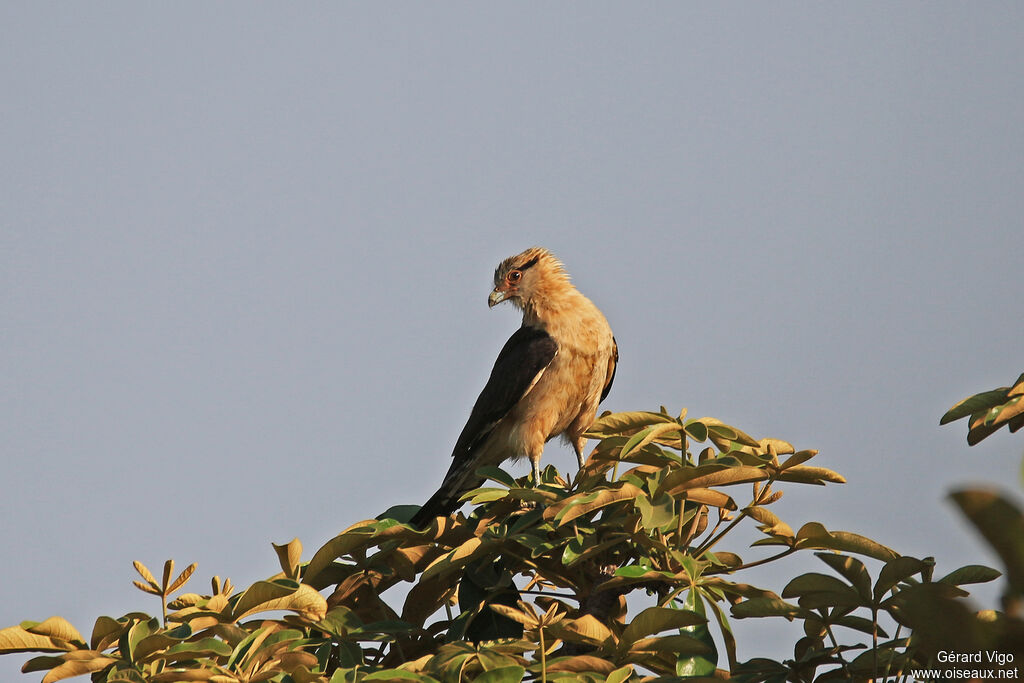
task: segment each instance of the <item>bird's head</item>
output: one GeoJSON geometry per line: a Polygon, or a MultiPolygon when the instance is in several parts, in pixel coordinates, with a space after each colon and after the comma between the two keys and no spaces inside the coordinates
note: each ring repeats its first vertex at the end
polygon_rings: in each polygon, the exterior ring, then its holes
{"type": "Polygon", "coordinates": [[[541,247],[533,247],[517,255],[505,259],[497,268],[494,275],[494,288],[488,297],[488,305],[492,307],[508,299],[519,308],[524,309],[537,295],[542,295],[546,287],[556,283],[567,283],[568,279],[561,263],[553,254],[541,247]]]}

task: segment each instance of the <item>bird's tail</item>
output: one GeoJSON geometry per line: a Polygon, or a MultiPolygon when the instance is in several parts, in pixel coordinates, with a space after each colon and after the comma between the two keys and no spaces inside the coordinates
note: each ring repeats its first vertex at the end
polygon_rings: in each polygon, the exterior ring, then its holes
{"type": "Polygon", "coordinates": [[[465,492],[479,487],[485,479],[477,475],[462,463],[453,463],[439,488],[411,519],[409,524],[420,529],[425,528],[438,516],[448,515],[455,511],[461,504],[459,499],[465,492]]]}

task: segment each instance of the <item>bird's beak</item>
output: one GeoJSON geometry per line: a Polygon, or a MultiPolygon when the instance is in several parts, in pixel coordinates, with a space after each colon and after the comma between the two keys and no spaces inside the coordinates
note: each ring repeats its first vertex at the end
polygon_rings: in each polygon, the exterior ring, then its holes
{"type": "Polygon", "coordinates": [[[489,294],[488,299],[488,306],[493,307],[506,299],[507,295],[507,291],[502,291],[495,289],[489,294]]]}

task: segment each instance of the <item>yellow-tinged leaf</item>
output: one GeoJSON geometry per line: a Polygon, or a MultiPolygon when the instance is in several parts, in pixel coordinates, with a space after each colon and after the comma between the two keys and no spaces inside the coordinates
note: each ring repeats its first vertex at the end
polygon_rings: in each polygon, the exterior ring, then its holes
{"type": "Polygon", "coordinates": [[[732,446],[737,444],[754,448],[759,448],[759,442],[740,430],[724,423],[714,418],[706,417],[694,421],[704,424],[708,430],[708,436],[721,452],[728,452],[732,446]]]}
{"type": "Polygon", "coordinates": [[[598,438],[631,432],[649,425],[665,422],[675,422],[673,418],[665,414],[642,411],[631,412],[611,413],[603,415],[594,421],[584,436],[591,438],[598,438]]]}
{"type": "Polygon", "coordinates": [[[603,623],[592,615],[587,614],[575,619],[565,619],[555,624],[550,627],[551,633],[563,639],[574,640],[571,636],[567,639],[566,634],[574,634],[588,643],[599,645],[609,641],[614,641],[615,637],[612,631],[603,623]]]}
{"type": "Polygon", "coordinates": [[[676,654],[699,655],[708,655],[714,653],[709,646],[696,638],[686,635],[679,634],[670,636],[646,638],[636,641],[628,650],[633,653],[648,652],[671,652],[676,654]]]}
{"type": "MultiPolygon", "coordinates": [[[[204,681],[215,681],[218,677],[223,678],[225,677],[213,670],[205,669],[182,669],[178,670],[165,671],[150,677],[149,680],[153,683],[170,683],[204,681]]],[[[238,679],[230,678],[228,680],[235,681],[238,679]]]]}
{"type": "Polygon", "coordinates": [[[607,660],[591,655],[578,655],[570,657],[558,658],[547,661],[547,672],[567,672],[576,673],[595,672],[606,675],[615,671],[615,664],[607,660]]]}
{"type": "Polygon", "coordinates": [[[297,578],[299,565],[301,561],[302,545],[298,538],[293,538],[289,543],[282,545],[272,544],[273,547],[278,557],[280,565],[285,575],[292,579],[297,578]]]}
{"type": "Polygon", "coordinates": [[[126,625],[106,616],[99,616],[95,622],[90,641],[90,647],[94,650],[103,651],[112,643],[117,640],[126,628],[126,625]]]}
{"type": "Polygon", "coordinates": [[[364,520],[353,525],[329,541],[316,552],[305,569],[303,581],[307,583],[313,583],[317,575],[332,564],[334,560],[372,542],[379,534],[379,520],[364,520]]]}
{"type": "Polygon", "coordinates": [[[810,522],[803,525],[797,533],[796,538],[798,548],[818,548],[835,550],[843,552],[854,552],[885,561],[898,557],[898,553],[889,548],[866,537],[849,532],[839,531],[830,531],[818,522],[810,522]]]}
{"type": "Polygon", "coordinates": [[[205,597],[195,593],[184,593],[168,603],[168,607],[172,609],[178,610],[198,605],[202,600],[207,599],[205,597]]]}
{"type": "Polygon", "coordinates": [[[236,621],[255,613],[274,610],[284,610],[293,611],[314,620],[323,619],[327,611],[327,600],[308,584],[281,585],[286,582],[261,581],[254,584],[241,595],[233,610],[232,616],[236,621]]]}
{"type": "Polygon", "coordinates": [[[428,654],[416,659],[407,661],[395,667],[404,671],[409,671],[418,673],[422,673],[426,671],[428,665],[434,657],[434,654],[428,654]]]}
{"type": "Polygon", "coordinates": [[[438,558],[427,567],[421,576],[420,581],[424,580],[449,569],[458,567],[466,563],[476,550],[483,544],[479,537],[472,537],[449,553],[443,556],[438,558]]]}
{"type": "Polygon", "coordinates": [[[535,628],[539,625],[539,620],[537,616],[528,614],[523,611],[507,605],[493,603],[488,605],[492,610],[529,628],[535,628]]]}
{"type": "Polygon", "coordinates": [[[793,454],[795,451],[793,445],[788,442],[782,440],[769,438],[759,440],[760,450],[765,453],[769,453],[769,448],[773,448],[775,455],[786,455],[793,454]]]}
{"type": "Polygon", "coordinates": [[[681,495],[683,499],[729,510],[736,510],[737,506],[732,498],[726,494],[706,488],[685,489],[681,495]]]}
{"type": "Polygon", "coordinates": [[[624,459],[631,453],[639,450],[651,443],[663,435],[670,432],[680,432],[684,430],[684,426],[672,421],[658,424],[649,427],[639,432],[630,439],[623,447],[619,457],[624,459]]]}
{"type": "Polygon", "coordinates": [[[633,675],[634,671],[633,667],[630,665],[626,665],[617,669],[616,669],[607,676],[605,683],[625,683],[633,675]]]}
{"type": "Polygon", "coordinates": [[[759,506],[751,506],[744,509],[744,512],[760,524],[760,530],[765,534],[788,537],[793,537],[794,533],[790,526],[780,520],[774,513],[767,509],[759,506]]]}
{"type": "Polygon", "coordinates": [[[548,507],[544,513],[544,518],[556,520],[557,526],[561,526],[579,517],[595,510],[621,501],[634,499],[645,494],[642,490],[627,482],[612,488],[607,488],[570,497],[557,506],[548,507]]]}
{"type": "Polygon", "coordinates": [[[172,593],[185,584],[197,568],[197,563],[191,563],[175,580],[168,589],[168,594],[172,593]]]}
{"type": "Polygon", "coordinates": [[[164,563],[163,574],[163,580],[161,586],[162,588],[166,588],[170,585],[171,577],[173,573],[174,565],[174,559],[169,559],[164,563]]]}
{"type": "Polygon", "coordinates": [[[141,582],[137,580],[133,580],[133,585],[134,585],[141,590],[147,593],[155,595],[161,595],[161,591],[159,587],[155,588],[146,583],[141,582]]]}
{"type": "Polygon", "coordinates": [[[316,656],[312,653],[299,650],[288,651],[277,655],[278,666],[275,667],[287,672],[292,672],[304,666],[307,670],[316,667],[318,663],[316,656]]]}
{"type": "Polygon", "coordinates": [[[118,660],[94,651],[77,651],[68,653],[62,657],[64,663],[50,670],[42,680],[42,683],[53,683],[57,681],[102,670],[113,664],[118,660]]]}
{"type": "Polygon", "coordinates": [[[58,652],[75,650],[73,645],[61,639],[31,633],[19,626],[12,626],[0,630],[0,654],[5,654],[19,652],[58,652]]]}
{"type": "Polygon", "coordinates": [[[140,575],[156,592],[155,594],[159,595],[160,587],[154,576],[144,564],[138,561],[133,561],[133,566],[140,575]]]}
{"type": "Polygon", "coordinates": [[[707,623],[706,619],[693,611],[662,607],[648,607],[640,612],[626,627],[623,632],[620,643],[620,648],[627,648],[641,638],[668,630],[703,624],[707,623]]]}
{"type": "Polygon", "coordinates": [[[795,453],[785,460],[779,467],[780,470],[784,470],[801,464],[814,457],[819,452],[816,450],[802,450],[795,453]]]}
{"type": "Polygon", "coordinates": [[[672,471],[663,479],[656,494],[666,493],[677,495],[689,489],[704,488],[744,483],[767,479],[769,476],[767,471],[763,468],[745,465],[729,466],[713,462],[695,467],[688,467],[672,471]]]}
{"type": "Polygon", "coordinates": [[[425,579],[421,576],[420,580],[411,588],[404,603],[401,616],[402,620],[420,627],[427,618],[444,604],[445,595],[454,590],[453,586],[441,576],[425,579]]]}
{"type": "Polygon", "coordinates": [[[993,425],[1000,425],[1021,414],[1024,414],[1024,397],[1019,396],[1013,398],[1001,407],[994,408],[987,422],[993,425]]]}
{"type": "Polygon", "coordinates": [[[221,612],[228,606],[228,596],[224,594],[217,594],[210,597],[205,606],[208,611],[221,612]]]}
{"type": "Polygon", "coordinates": [[[797,465],[784,470],[776,477],[781,481],[787,481],[801,483],[806,483],[823,485],[824,482],[841,483],[846,483],[845,477],[829,469],[818,467],[801,466],[797,465]]]}
{"type": "Polygon", "coordinates": [[[58,616],[53,616],[34,626],[25,629],[37,635],[48,636],[61,640],[82,643],[86,642],[83,637],[65,618],[58,616]]]}

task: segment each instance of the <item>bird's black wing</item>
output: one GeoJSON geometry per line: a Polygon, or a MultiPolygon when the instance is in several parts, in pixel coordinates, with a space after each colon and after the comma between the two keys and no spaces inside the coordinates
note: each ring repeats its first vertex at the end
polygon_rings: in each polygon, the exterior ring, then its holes
{"type": "Polygon", "coordinates": [[[492,432],[496,426],[530,390],[557,353],[557,342],[543,329],[523,326],[511,336],[499,353],[488,380],[473,407],[470,416],[457,441],[452,453],[453,461],[439,489],[411,520],[412,526],[423,527],[437,515],[451,513],[458,505],[458,501],[479,464],[474,461],[475,452],[492,432]]]}
{"type": "Polygon", "coordinates": [[[473,406],[470,416],[453,449],[452,457],[456,459],[470,453],[488,436],[495,426],[526,394],[557,353],[557,343],[547,332],[540,328],[523,326],[518,329],[507,341],[499,353],[487,382],[473,406]]]}
{"type": "Polygon", "coordinates": [[[608,395],[611,389],[614,379],[619,356],[618,353],[617,343],[613,337],[613,345],[611,357],[609,359],[609,363],[606,382],[600,397],[599,402],[604,400],[608,395]]]}

